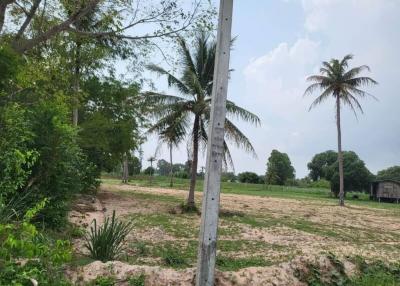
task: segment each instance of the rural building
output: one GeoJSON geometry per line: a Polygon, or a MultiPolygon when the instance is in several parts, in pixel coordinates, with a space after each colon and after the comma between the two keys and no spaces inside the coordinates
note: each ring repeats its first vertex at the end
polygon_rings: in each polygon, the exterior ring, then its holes
{"type": "Polygon", "coordinates": [[[376,181],[371,183],[370,194],[371,199],[377,200],[380,201],[392,201],[390,202],[396,201],[398,204],[400,200],[400,181],[390,180],[379,180],[381,181],[376,181]]]}

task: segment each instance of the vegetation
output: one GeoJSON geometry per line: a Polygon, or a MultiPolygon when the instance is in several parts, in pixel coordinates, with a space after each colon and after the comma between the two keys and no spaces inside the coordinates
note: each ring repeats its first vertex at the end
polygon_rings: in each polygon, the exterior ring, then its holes
{"type": "Polygon", "coordinates": [[[378,172],[376,178],[378,180],[395,180],[400,181],[400,166],[395,166],[379,171],[378,172]]]}
{"type": "MultiPolygon", "coordinates": [[[[350,191],[357,192],[368,192],[370,183],[374,177],[366,167],[364,162],[360,159],[356,153],[352,151],[344,151],[343,154],[344,162],[343,171],[345,186],[344,190],[345,194],[350,191]]],[[[307,165],[310,170],[310,177],[318,180],[323,179],[329,181],[331,190],[337,198],[339,191],[339,183],[338,160],[337,153],[329,150],[315,155],[311,161],[307,165]]]]}
{"type": "MultiPolygon", "coordinates": [[[[200,143],[207,144],[207,131],[210,118],[210,108],[216,46],[216,41],[212,39],[206,32],[199,33],[194,41],[193,50],[191,51],[190,46],[184,38],[179,38],[178,41],[180,57],[180,64],[181,78],[175,76],[160,66],[154,65],[149,65],[148,69],[159,75],[166,77],[169,86],[176,88],[178,95],[170,95],[153,92],[146,92],[147,100],[151,105],[158,106],[152,112],[158,121],[155,126],[163,125],[169,122],[174,122],[174,129],[189,135],[190,133],[192,158],[191,171],[191,182],[187,202],[187,206],[195,206],[194,193],[197,176],[198,162],[198,155],[200,143]],[[192,115],[194,117],[193,122],[190,123],[192,115]]],[[[224,124],[225,130],[225,138],[232,141],[238,146],[255,154],[254,149],[249,140],[229,118],[234,117],[238,117],[242,120],[258,125],[260,121],[258,117],[250,112],[236,105],[232,101],[227,101],[227,117],[224,124]]],[[[224,161],[227,163],[232,163],[227,143],[224,141],[224,161]]]]}
{"type": "Polygon", "coordinates": [[[284,185],[287,180],[295,179],[295,172],[294,168],[291,164],[289,157],[286,153],[282,153],[277,150],[272,150],[271,154],[268,160],[267,166],[266,179],[266,184],[277,185],[284,185]]]}
{"type": "Polygon", "coordinates": [[[263,182],[263,181],[256,173],[252,172],[242,172],[244,173],[239,173],[237,177],[239,181],[239,182],[244,183],[258,184],[262,184],[263,182]]]}
{"type": "Polygon", "coordinates": [[[106,217],[104,223],[100,226],[97,225],[96,219],[94,219],[93,224],[90,229],[90,232],[86,235],[85,240],[85,246],[89,251],[92,258],[100,260],[104,262],[116,259],[122,252],[124,246],[123,244],[126,237],[132,229],[132,224],[128,222],[124,222],[118,221],[115,217],[115,211],[113,211],[112,217],[106,217]]]}
{"type": "Polygon", "coordinates": [[[323,62],[319,75],[311,75],[307,80],[313,83],[306,89],[304,95],[308,95],[317,90],[321,90],[322,92],[313,102],[309,109],[311,109],[322,103],[322,102],[331,97],[335,98],[336,112],[336,119],[338,139],[338,150],[339,196],[339,205],[344,206],[344,194],[345,196],[344,186],[343,155],[342,151],[341,128],[341,119],[340,115],[341,105],[348,105],[355,114],[357,109],[362,112],[364,112],[357,98],[364,98],[368,96],[373,97],[372,95],[360,89],[360,87],[378,83],[370,77],[359,76],[363,71],[368,70],[369,72],[369,67],[365,65],[349,69],[348,70],[349,62],[354,57],[351,55],[347,55],[341,60],[333,59],[329,62],[323,62]]]}

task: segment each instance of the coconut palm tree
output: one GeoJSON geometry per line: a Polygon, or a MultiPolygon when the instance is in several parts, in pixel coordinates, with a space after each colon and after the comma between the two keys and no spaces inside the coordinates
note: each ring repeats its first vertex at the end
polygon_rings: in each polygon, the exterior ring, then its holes
{"type": "Polygon", "coordinates": [[[344,186],[343,161],[341,131],[341,119],[340,115],[341,105],[348,105],[357,117],[356,111],[358,110],[363,114],[363,110],[358,100],[360,98],[371,97],[376,98],[370,94],[360,89],[360,87],[377,84],[377,82],[370,77],[360,76],[361,73],[366,70],[370,71],[369,67],[365,65],[349,69],[348,65],[350,60],[353,59],[353,55],[346,55],[342,60],[332,59],[328,62],[323,62],[319,75],[313,75],[308,77],[306,80],[313,83],[306,89],[304,95],[309,95],[319,89],[322,93],[314,100],[309,109],[310,110],[320,104],[327,99],[333,97],[336,103],[336,119],[338,139],[338,152],[339,174],[340,179],[339,186],[339,205],[344,207],[344,186]]]}
{"type": "Polygon", "coordinates": [[[173,187],[173,166],[172,153],[173,147],[177,147],[182,142],[186,135],[186,131],[188,124],[188,122],[181,118],[177,118],[170,116],[166,116],[154,124],[148,131],[148,133],[158,133],[160,145],[157,147],[161,147],[161,144],[167,144],[169,149],[170,161],[170,187],[173,187]]]}
{"type": "MultiPolygon", "coordinates": [[[[169,87],[173,87],[178,91],[176,95],[161,94],[156,92],[147,92],[147,99],[152,106],[155,106],[152,111],[158,120],[164,120],[168,117],[177,118],[182,121],[192,122],[191,126],[185,129],[185,133],[189,135],[192,160],[190,187],[187,202],[188,207],[195,207],[194,194],[196,181],[198,160],[199,145],[206,146],[208,125],[210,121],[211,95],[213,80],[215,56],[216,56],[216,41],[210,38],[208,34],[201,32],[195,38],[192,51],[186,42],[183,38],[178,39],[179,53],[180,58],[179,65],[181,76],[177,77],[168,71],[161,67],[156,65],[149,65],[148,69],[161,76],[166,76],[169,87]]],[[[260,119],[254,114],[236,105],[231,101],[227,101],[227,118],[224,125],[225,130],[224,153],[224,162],[233,166],[232,158],[226,140],[232,141],[239,147],[241,147],[255,155],[254,148],[248,139],[231,120],[235,117],[256,125],[260,125],[260,119]]]]}

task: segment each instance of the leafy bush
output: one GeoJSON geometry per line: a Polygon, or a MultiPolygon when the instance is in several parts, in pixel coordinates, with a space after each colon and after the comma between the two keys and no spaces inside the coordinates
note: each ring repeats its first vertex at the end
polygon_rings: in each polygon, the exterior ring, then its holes
{"type": "Polygon", "coordinates": [[[22,221],[16,222],[12,224],[0,224],[0,285],[32,285],[31,279],[35,280],[41,285],[69,285],[63,277],[62,264],[71,260],[72,247],[68,241],[50,239],[38,231],[34,225],[29,222],[40,210],[44,208],[46,201],[44,200],[24,214],[22,221]]]}
{"type": "Polygon", "coordinates": [[[107,217],[104,222],[102,226],[98,227],[96,219],[94,219],[93,224],[90,229],[90,232],[86,235],[85,240],[85,247],[90,251],[90,256],[94,259],[98,259],[104,262],[116,259],[121,253],[123,249],[123,244],[126,237],[132,229],[132,222],[124,222],[118,221],[115,217],[115,211],[113,211],[112,217],[107,217]]]}
{"type": "Polygon", "coordinates": [[[38,153],[34,149],[29,146],[32,142],[34,136],[30,129],[30,125],[26,123],[26,111],[17,104],[11,104],[0,108],[0,187],[1,193],[0,202],[8,203],[11,197],[15,197],[17,191],[24,187],[32,171],[32,168],[38,157],[38,153]]]}
{"type": "Polygon", "coordinates": [[[134,276],[129,278],[128,281],[129,286],[145,286],[145,275],[143,273],[138,276],[134,276]]]}
{"type": "Polygon", "coordinates": [[[239,182],[246,183],[258,184],[263,183],[263,182],[257,174],[252,172],[243,172],[238,174],[238,178],[239,182]]]}
{"type": "Polygon", "coordinates": [[[149,175],[154,175],[155,173],[155,168],[151,167],[147,167],[143,172],[144,174],[149,175]]]}

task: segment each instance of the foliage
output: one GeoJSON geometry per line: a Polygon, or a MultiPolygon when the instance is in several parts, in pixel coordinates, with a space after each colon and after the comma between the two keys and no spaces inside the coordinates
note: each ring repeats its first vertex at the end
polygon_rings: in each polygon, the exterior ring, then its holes
{"type": "Polygon", "coordinates": [[[17,104],[10,104],[0,108],[0,187],[1,191],[0,198],[0,203],[9,202],[10,197],[14,197],[16,192],[25,186],[28,179],[32,172],[32,168],[38,158],[38,153],[30,147],[34,136],[27,121],[25,110],[17,104]]]}
{"type": "Polygon", "coordinates": [[[92,77],[86,81],[83,88],[86,93],[86,96],[80,111],[81,115],[81,120],[79,136],[79,142],[90,161],[96,165],[98,173],[102,171],[111,171],[117,167],[121,162],[123,155],[137,148],[140,142],[140,137],[138,134],[138,130],[144,120],[138,92],[140,88],[136,84],[120,82],[113,78],[106,78],[102,80],[96,77],[92,77]]]}
{"type": "MultiPolygon", "coordinates": [[[[178,38],[179,52],[180,60],[179,60],[181,76],[177,77],[162,67],[152,64],[147,67],[156,74],[166,77],[169,86],[175,88],[178,95],[171,95],[154,92],[146,92],[148,105],[153,106],[151,112],[157,120],[156,125],[165,123],[174,122],[174,126],[185,134],[189,135],[193,162],[192,161],[191,175],[192,181],[189,192],[188,200],[188,204],[194,204],[194,192],[197,173],[198,157],[199,147],[206,146],[208,141],[207,132],[210,121],[211,100],[211,96],[216,50],[216,41],[209,36],[206,32],[202,31],[196,35],[192,49],[188,43],[184,38],[178,38]]],[[[228,164],[232,162],[227,142],[231,141],[245,150],[255,154],[254,148],[249,140],[231,120],[235,118],[257,125],[260,123],[260,119],[254,114],[238,106],[231,101],[227,101],[226,105],[227,113],[227,117],[224,123],[225,130],[224,151],[224,162],[228,164]]]]}
{"type": "Polygon", "coordinates": [[[106,217],[103,225],[99,226],[98,227],[96,219],[94,219],[93,224],[90,229],[90,232],[86,235],[85,240],[85,247],[89,250],[90,254],[93,259],[98,259],[104,262],[116,259],[121,253],[123,249],[123,244],[126,237],[132,229],[132,223],[126,222],[118,221],[115,216],[115,211],[113,211],[112,217],[106,217]]]}
{"type": "Polygon", "coordinates": [[[271,154],[268,160],[267,166],[266,179],[266,184],[277,185],[284,185],[287,180],[295,178],[295,171],[287,154],[286,153],[282,153],[277,150],[272,150],[271,154]]]}
{"type": "Polygon", "coordinates": [[[130,176],[140,174],[142,167],[142,165],[140,160],[138,157],[131,155],[128,158],[128,166],[129,174],[130,176]]]}
{"type": "Polygon", "coordinates": [[[186,260],[181,254],[179,249],[172,246],[168,246],[163,250],[162,257],[162,258],[166,265],[173,267],[179,267],[188,266],[188,262],[186,260]]]}
{"type": "Polygon", "coordinates": [[[238,174],[238,178],[239,182],[244,183],[258,184],[263,183],[263,182],[256,173],[250,172],[243,172],[238,174]]]}
{"type": "Polygon", "coordinates": [[[154,167],[149,166],[149,167],[146,168],[143,172],[144,174],[149,175],[153,175],[155,172],[156,171],[154,167]]]}
{"type": "MultiPolygon", "coordinates": [[[[357,192],[369,191],[369,183],[373,180],[373,176],[370,172],[366,167],[364,162],[360,159],[356,153],[352,151],[344,151],[343,154],[344,165],[343,166],[344,173],[345,193],[350,191],[357,192]]],[[[330,165],[327,170],[327,178],[330,182],[332,191],[336,196],[339,191],[339,180],[338,161],[330,165]]]]}
{"type": "Polygon", "coordinates": [[[69,209],[69,203],[74,194],[96,187],[98,183],[95,176],[92,165],[87,163],[86,158],[77,144],[77,137],[76,130],[69,124],[67,107],[61,103],[56,101],[43,101],[37,103],[29,119],[32,124],[32,132],[36,135],[33,144],[34,148],[40,155],[34,167],[30,178],[32,194],[31,199],[38,202],[44,198],[49,198],[50,202],[42,212],[38,220],[46,222],[49,226],[56,227],[61,227],[66,221],[66,216],[69,209]]]}
{"type": "Polygon", "coordinates": [[[400,181],[400,166],[393,166],[386,169],[379,171],[378,171],[376,179],[379,180],[386,180],[390,179],[391,180],[395,180],[400,181]]]}
{"type": "Polygon", "coordinates": [[[160,175],[165,176],[169,174],[170,172],[171,164],[165,160],[163,159],[159,160],[158,159],[157,166],[157,173],[160,175]]]}
{"type": "Polygon", "coordinates": [[[237,178],[237,177],[234,172],[223,172],[221,175],[221,181],[224,182],[235,182],[237,178]]]}
{"type": "Polygon", "coordinates": [[[131,286],[145,286],[145,275],[143,273],[138,276],[133,276],[128,279],[128,285],[131,286]]]}
{"type": "Polygon", "coordinates": [[[310,171],[309,175],[312,180],[316,181],[320,179],[327,179],[328,175],[327,176],[328,169],[331,165],[337,161],[337,152],[330,150],[324,152],[316,154],[312,159],[307,165],[307,166],[310,171]]]}
{"type": "Polygon", "coordinates": [[[50,239],[38,231],[35,226],[29,222],[47,204],[45,199],[33,208],[28,210],[24,216],[23,220],[9,224],[0,224],[0,285],[31,285],[30,279],[35,279],[41,285],[69,285],[63,278],[62,264],[71,260],[72,247],[68,241],[50,239]]]}

